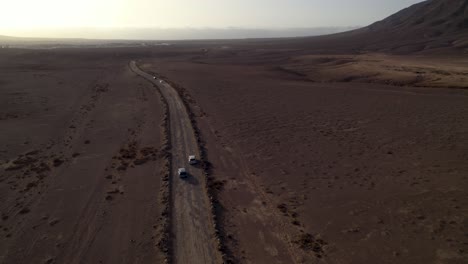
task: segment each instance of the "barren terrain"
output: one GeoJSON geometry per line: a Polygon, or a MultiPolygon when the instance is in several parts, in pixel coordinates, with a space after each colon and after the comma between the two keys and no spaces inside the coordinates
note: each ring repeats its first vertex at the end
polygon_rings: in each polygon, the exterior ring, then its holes
{"type": "MultiPolygon", "coordinates": [[[[145,60],[144,69],[159,73],[186,90],[190,104],[207,144],[208,157],[213,166],[213,176],[224,183],[219,194],[222,209],[225,239],[234,261],[246,263],[465,263],[468,258],[467,222],[468,152],[468,95],[466,90],[442,88],[442,83],[438,83],[439,73],[435,69],[460,72],[460,78],[466,78],[465,59],[453,59],[445,64],[420,63],[417,59],[377,56],[369,70],[378,71],[387,65],[397,68],[407,65],[417,68],[418,62],[426,68],[426,84],[439,88],[411,87],[412,82],[396,83],[385,85],[372,83],[368,80],[339,81],[340,73],[309,63],[303,64],[319,69],[315,72],[318,82],[307,75],[278,70],[278,66],[290,68],[291,62],[263,51],[250,51],[229,55],[229,51],[209,52],[202,56],[191,53],[172,58],[145,60]]],[[[445,78],[447,82],[456,83],[458,74],[445,78]]],[[[373,58],[371,54],[359,56],[359,60],[373,58]]],[[[427,57],[420,60],[434,60],[438,59],[427,57]]],[[[411,69],[404,74],[414,75],[411,69]]],[[[387,77],[398,81],[400,77],[387,77]]],[[[459,82],[460,88],[466,84],[459,82]]]]}
{"type": "Polygon", "coordinates": [[[108,54],[72,50],[56,52],[38,51],[2,50],[0,57],[0,98],[1,102],[0,119],[0,167],[0,211],[1,215],[0,248],[0,263],[162,263],[165,257],[156,246],[160,235],[161,209],[159,198],[164,161],[162,129],[164,112],[159,95],[152,85],[139,78],[127,66],[128,61],[113,57],[113,51],[107,50],[108,54]]]}
{"type": "Polygon", "coordinates": [[[343,263],[468,264],[468,61],[467,26],[468,2],[464,0],[432,0],[420,3],[364,28],[344,33],[313,38],[178,41],[165,45],[143,47],[106,45],[93,48],[76,43],[71,46],[37,46],[36,50],[0,48],[0,263],[279,263],[343,263]],[[187,167],[190,176],[186,181],[177,176],[178,167],[187,167]],[[194,153],[200,160],[199,166],[189,166],[186,157],[194,153]]]}
{"type": "MultiPolygon", "coordinates": [[[[162,263],[166,259],[181,263],[194,256],[202,262],[205,257],[217,264],[218,254],[209,251],[218,247],[231,262],[242,263],[464,263],[467,259],[467,224],[468,94],[457,78],[466,78],[465,57],[366,55],[307,55],[305,51],[269,50],[201,43],[185,46],[148,49],[53,50],[2,50],[1,63],[1,127],[1,259],[1,263],[89,263],[162,263]],[[200,133],[210,166],[209,174],[215,181],[205,189],[202,172],[193,167],[194,177],[185,182],[179,181],[174,170],[185,162],[184,152],[198,152],[190,133],[166,124],[172,120],[182,125],[189,122],[167,107],[154,86],[131,71],[127,64],[138,57],[141,68],[170,82],[158,88],[175,86],[196,122],[195,134],[200,133]],[[378,71],[386,78],[342,80],[348,69],[378,71]],[[383,71],[389,65],[411,76],[424,67],[424,82],[386,82],[381,80],[404,80],[392,70],[383,71]],[[214,190],[216,194],[214,223],[204,196],[214,190]],[[209,228],[213,225],[220,226],[221,246],[209,228]],[[172,157],[172,193],[169,184],[168,157],[172,157]],[[167,132],[178,144],[169,146],[167,132]],[[351,63],[334,63],[351,58],[351,63]]],[[[176,100],[172,108],[185,109],[176,100]]]]}

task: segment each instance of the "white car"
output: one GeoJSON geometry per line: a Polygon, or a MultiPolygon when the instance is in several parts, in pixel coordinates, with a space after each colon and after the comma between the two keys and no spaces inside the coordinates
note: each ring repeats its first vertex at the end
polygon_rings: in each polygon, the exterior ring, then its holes
{"type": "Polygon", "coordinates": [[[187,173],[185,168],[179,168],[178,170],[178,174],[180,178],[187,178],[187,173]]]}
{"type": "Polygon", "coordinates": [[[156,80],[158,78],[156,76],[152,76],[154,77],[152,78],[156,80]]]}
{"type": "Polygon", "coordinates": [[[190,155],[188,158],[188,160],[189,164],[193,165],[198,163],[197,162],[195,155],[190,155]]]}

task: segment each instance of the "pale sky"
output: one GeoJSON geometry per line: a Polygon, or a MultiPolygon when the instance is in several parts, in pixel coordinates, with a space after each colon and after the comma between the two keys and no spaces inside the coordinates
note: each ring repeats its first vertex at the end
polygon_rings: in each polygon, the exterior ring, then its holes
{"type": "Polygon", "coordinates": [[[204,27],[217,28],[233,27],[250,28],[298,28],[348,26],[363,26],[384,18],[401,9],[422,0],[61,0],[0,0],[0,35],[10,35],[25,29],[58,27],[62,28],[81,27],[144,27],[177,28],[189,27],[200,28],[204,27]]]}

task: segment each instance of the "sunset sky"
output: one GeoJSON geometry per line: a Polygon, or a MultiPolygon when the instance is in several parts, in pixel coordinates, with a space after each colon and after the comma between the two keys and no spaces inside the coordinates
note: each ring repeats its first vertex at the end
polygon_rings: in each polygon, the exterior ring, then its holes
{"type": "Polygon", "coordinates": [[[0,0],[1,11],[0,22],[0,35],[14,34],[25,29],[95,27],[153,27],[166,28],[203,27],[220,28],[231,27],[254,28],[291,28],[345,26],[363,26],[385,17],[403,8],[421,1],[415,0],[304,0],[235,0],[230,1],[215,0],[78,0],[0,0]]]}

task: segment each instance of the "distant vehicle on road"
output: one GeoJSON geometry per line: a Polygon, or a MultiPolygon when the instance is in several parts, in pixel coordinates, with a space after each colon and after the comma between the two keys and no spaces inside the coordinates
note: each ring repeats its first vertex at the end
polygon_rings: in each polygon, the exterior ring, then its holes
{"type": "Polygon", "coordinates": [[[197,162],[195,155],[190,155],[188,159],[189,164],[193,165],[198,163],[197,162]]]}
{"type": "Polygon", "coordinates": [[[178,174],[180,178],[187,178],[187,173],[185,168],[179,168],[178,170],[178,174]]]}
{"type": "Polygon", "coordinates": [[[153,79],[157,79],[157,77],[155,76],[153,76],[153,79]]]}
{"type": "Polygon", "coordinates": [[[160,83],[163,83],[163,80],[159,80],[160,83]]]}

